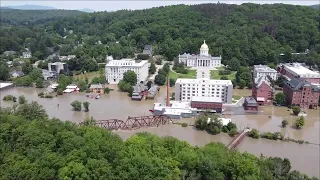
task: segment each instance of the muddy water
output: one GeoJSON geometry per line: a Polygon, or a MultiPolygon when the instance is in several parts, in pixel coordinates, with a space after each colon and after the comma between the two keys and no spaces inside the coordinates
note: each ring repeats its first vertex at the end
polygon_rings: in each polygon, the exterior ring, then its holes
{"type": "MultiPolygon", "coordinates": [[[[103,95],[98,100],[85,97],[85,93],[77,93],[61,96],[51,99],[46,99],[38,98],[37,94],[43,91],[42,89],[26,88],[13,88],[0,92],[1,104],[2,107],[12,106],[13,102],[6,102],[2,101],[3,96],[10,94],[15,96],[24,95],[28,101],[37,101],[44,106],[49,116],[58,118],[62,120],[69,120],[78,123],[84,120],[84,118],[92,116],[98,120],[118,118],[117,119],[126,120],[128,116],[133,116],[150,115],[148,110],[152,108],[154,102],[164,101],[165,96],[165,88],[160,89],[160,94],[156,96],[155,100],[132,101],[125,93],[120,93],[116,91],[112,91],[109,95],[103,95]],[[90,102],[90,111],[86,113],[84,112],[73,112],[70,103],[75,100],[90,102]]],[[[280,127],[282,119],[287,119],[291,125],[297,117],[291,115],[287,108],[271,107],[264,107],[260,109],[262,113],[258,115],[226,115],[225,118],[231,118],[234,123],[241,129],[249,126],[263,132],[269,131],[273,132],[278,131],[285,133],[285,135],[295,139],[302,139],[314,143],[320,143],[319,137],[320,128],[319,111],[313,110],[307,112],[306,122],[305,127],[301,130],[296,130],[290,127],[282,128],[280,127]]],[[[320,177],[319,171],[320,167],[320,163],[319,146],[311,145],[303,145],[287,142],[281,142],[269,140],[255,140],[247,137],[238,147],[239,151],[252,153],[258,156],[262,153],[266,156],[276,156],[289,158],[293,168],[309,175],[320,177]]],[[[213,136],[203,132],[195,130],[191,127],[183,128],[178,125],[168,125],[157,128],[144,128],[133,131],[116,131],[124,140],[138,132],[142,132],[146,131],[161,136],[172,136],[188,142],[193,145],[202,146],[210,142],[222,142],[226,144],[232,139],[225,134],[213,136]]],[[[245,90],[238,90],[234,93],[241,95],[246,95],[251,91],[245,90]]],[[[181,120],[181,122],[186,122],[190,124],[194,123],[194,118],[181,120]]]]}

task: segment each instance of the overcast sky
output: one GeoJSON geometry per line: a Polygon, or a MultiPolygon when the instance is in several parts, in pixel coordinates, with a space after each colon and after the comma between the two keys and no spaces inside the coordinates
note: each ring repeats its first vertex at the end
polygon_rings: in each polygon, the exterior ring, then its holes
{"type": "MultiPolygon", "coordinates": [[[[104,0],[98,1],[86,1],[84,0],[80,1],[76,0],[72,1],[62,1],[64,0],[48,1],[44,0],[32,1],[0,0],[1,6],[12,6],[29,4],[36,5],[50,6],[55,7],[61,9],[82,9],[87,8],[98,11],[113,11],[123,9],[142,9],[161,6],[179,4],[193,4],[212,3],[216,3],[219,1],[181,1],[168,1],[170,0],[158,1],[146,0],[136,1],[132,0],[126,1],[122,0],[114,1],[107,1],[109,0],[103,1],[104,0]]],[[[227,1],[219,0],[220,3],[236,4],[249,3],[247,2],[263,4],[278,3],[290,4],[301,5],[310,5],[319,4],[319,0],[281,0],[283,1],[275,0],[271,0],[267,1],[261,0],[262,1],[253,0],[249,1],[237,0],[231,0],[227,1]]]]}

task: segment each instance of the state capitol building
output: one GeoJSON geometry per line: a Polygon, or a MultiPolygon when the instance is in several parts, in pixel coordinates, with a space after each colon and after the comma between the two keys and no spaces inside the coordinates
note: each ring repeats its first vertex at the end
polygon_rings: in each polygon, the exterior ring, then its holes
{"type": "Polygon", "coordinates": [[[195,68],[202,67],[206,67],[211,69],[215,69],[215,67],[217,67],[221,66],[221,56],[219,57],[214,57],[209,54],[209,49],[208,45],[204,42],[200,48],[200,54],[196,55],[192,54],[193,55],[185,53],[181,55],[179,55],[179,60],[180,64],[181,62],[185,64],[186,66],[195,68]]]}

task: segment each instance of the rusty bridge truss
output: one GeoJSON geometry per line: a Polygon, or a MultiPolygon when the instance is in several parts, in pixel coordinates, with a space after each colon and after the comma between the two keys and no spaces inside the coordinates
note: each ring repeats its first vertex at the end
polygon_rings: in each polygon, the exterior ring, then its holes
{"type": "MultiPolygon", "coordinates": [[[[151,115],[149,116],[130,117],[130,115],[126,121],[124,121],[116,119],[103,120],[97,121],[95,123],[96,126],[107,129],[108,130],[127,130],[136,129],[144,127],[157,127],[160,125],[168,124],[171,120],[171,118],[167,116],[161,115],[151,115]]],[[[78,125],[82,125],[84,124],[83,122],[78,125]]]]}

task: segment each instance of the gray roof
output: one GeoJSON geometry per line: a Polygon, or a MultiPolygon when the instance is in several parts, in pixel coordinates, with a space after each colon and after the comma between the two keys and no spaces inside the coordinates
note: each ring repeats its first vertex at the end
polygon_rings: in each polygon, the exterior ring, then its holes
{"type": "Polygon", "coordinates": [[[102,84],[91,84],[90,87],[90,89],[100,89],[104,88],[102,84]]]}
{"type": "Polygon", "coordinates": [[[247,104],[254,105],[258,104],[257,103],[256,100],[252,97],[245,97],[245,102],[247,102],[247,104]]]}
{"type": "Polygon", "coordinates": [[[145,45],[144,50],[152,50],[152,45],[145,45]]]}
{"type": "Polygon", "coordinates": [[[147,90],[147,86],[146,86],[143,84],[139,83],[134,86],[132,87],[134,88],[133,92],[139,93],[145,90],[147,90]]]}
{"type": "Polygon", "coordinates": [[[286,82],[285,85],[291,89],[295,91],[299,91],[300,90],[304,87],[306,87],[311,86],[313,91],[315,91],[320,92],[320,87],[315,85],[313,85],[309,82],[304,79],[296,78],[292,79],[291,80],[286,82]]]}
{"type": "Polygon", "coordinates": [[[271,87],[271,84],[267,76],[262,76],[258,78],[255,78],[255,83],[257,88],[259,88],[262,84],[264,82],[269,86],[271,87]]]}
{"type": "Polygon", "coordinates": [[[11,76],[13,74],[18,74],[19,76],[23,76],[25,74],[21,71],[14,71],[10,72],[11,76]]]}

